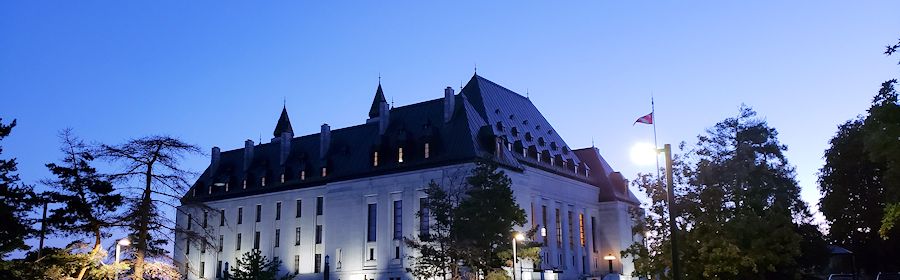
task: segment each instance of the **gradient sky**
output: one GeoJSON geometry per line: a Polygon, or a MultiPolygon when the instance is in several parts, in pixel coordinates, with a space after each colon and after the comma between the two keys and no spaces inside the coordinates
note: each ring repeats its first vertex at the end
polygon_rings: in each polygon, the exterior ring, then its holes
{"type": "MultiPolygon", "coordinates": [[[[814,206],[818,202],[817,171],[823,164],[822,155],[838,125],[866,111],[881,82],[900,76],[899,57],[884,57],[884,46],[900,39],[900,1],[594,1],[586,2],[478,1],[380,1],[374,4],[343,1],[240,1],[0,1],[0,115],[4,122],[19,119],[12,135],[2,142],[4,158],[17,157],[22,181],[32,184],[50,176],[43,164],[59,160],[57,132],[67,127],[86,140],[114,144],[135,137],[161,133],[179,137],[208,151],[213,145],[228,150],[242,147],[244,139],[269,141],[284,98],[297,135],[316,133],[323,122],[337,128],[364,123],[380,73],[387,98],[399,106],[441,97],[445,86],[457,88],[471,77],[477,64],[478,74],[529,97],[573,149],[595,144],[612,166],[630,178],[653,168],[633,165],[628,156],[632,143],[650,141],[650,126],[631,126],[634,119],[650,112],[649,95],[655,95],[659,143],[696,142],[696,136],[726,117],[736,116],[741,103],[751,106],[777,130],[802,187],[803,198],[814,206]]],[[[209,162],[205,155],[187,159],[186,167],[200,172],[209,162]]]]}

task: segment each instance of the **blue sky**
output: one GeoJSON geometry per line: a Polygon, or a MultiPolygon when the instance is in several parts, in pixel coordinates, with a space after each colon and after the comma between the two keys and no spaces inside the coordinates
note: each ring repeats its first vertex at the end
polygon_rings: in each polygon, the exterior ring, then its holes
{"type": "MultiPolygon", "coordinates": [[[[59,159],[57,131],[69,127],[86,140],[117,144],[131,137],[166,133],[208,149],[215,145],[227,150],[242,147],[244,139],[268,141],[285,98],[296,134],[316,133],[323,122],[337,128],[364,123],[380,73],[387,98],[398,106],[441,97],[445,86],[457,87],[470,78],[476,65],[480,75],[530,97],[572,148],[591,146],[592,140],[613,167],[630,177],[653,169],[632,164],[627,153],[634,142],[650,140],[649,126],[631,126],[636,118],[649,112],[650,92],[656,97],[659,143],[695,142],[696,135],[724,118],[736,115],[742,102],[756,109],[780,134],[808,202],[817,203],[816,172],[823,165],[822,155],[838,124],[864,113],[882,81],[900,76],[899,58],[883,56],[883,47],[900,39],[900,1],[620,1],[561,2],[503,1],[391,1],[387,2],[311,1],[235,2],[219,1],[5,1],[0,4],[0,116],[5,122],[18,118],[18,127],[3,143],[5,157],[17,157],[23,182],[34,183],[50,175],[43,165],[59,159]]],[[[201,172],[209,159],[200,156],[185,160],[188,168],[201,172]]]]}

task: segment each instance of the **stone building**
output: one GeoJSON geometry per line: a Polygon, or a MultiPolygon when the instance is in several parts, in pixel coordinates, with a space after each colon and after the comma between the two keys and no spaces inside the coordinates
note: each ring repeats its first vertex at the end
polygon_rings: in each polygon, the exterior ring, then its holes
{"type": "Polygon", "coordinates": [[[320,133],[294,136],[286,108],[282,110],[270,142],[263,144],[247,140],[243,148],[223,152],[217,147],[212,148],[210,164],[182,200],[178,216],[174,258],[191,279],[216,279],[222,276],[221,271],[244,253],[256,248],[269,258],[279,258],[283,272],[298,272],[301,279],[323,279],[326,271],[330,279],[413,279],[405,270],[411,250],[402,243],[403,236],[414,236],[429,227],[429,217],[417,217],[427,183],[433,181],[446,185],[462,179],[478,159],[493,160],[511,178],[515,199],[527,215],[528,222],[521,230],[540,229],[536,239],[544,244],[542,250],[543,261],[538,268],[527,262],[515,271],[523,271],[523,279],[577,279],[583,276],[598,277],[609,273],[605,256],[615,255],[614,270],[627,275],[632,269],[631,261],[621,258],[620,251],[634,242],[629,209],[639,205],[622,175],[614,171],[594,147],[576,149],[569,146],[529,99],[475,74],[457,95],[451,87],[444,88],[444,97],[391,109],[379,84],[366,121],[356,126],[334,129],[323,123],[320,133]],[[191,201],[203,201],[209,208],[194,207],[191,201]],[[198,242],[196,236],[204,236],[213,242],[198,242]]]}

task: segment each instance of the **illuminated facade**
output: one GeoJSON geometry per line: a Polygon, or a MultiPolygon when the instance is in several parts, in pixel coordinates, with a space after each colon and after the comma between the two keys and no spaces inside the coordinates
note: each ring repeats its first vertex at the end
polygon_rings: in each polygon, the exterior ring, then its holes
{"type": "Polygon", "coordinates": [[[405,270],[412,252],[403,243],[403,237],[411,237],[430,227],[428,216],[418,217],[426,185],[432,180],[444,186],[461,182],[479,158],[496,162],[511,179],[516,200],[528,215],[528,223],[520,230],[541,229],[535,239],[544,243],[542,263],[538,268],[527,262],[522,265],[523,279],[540,279],[542,270],[544,278],[577,279],[583,276],[595,277],[609,273],[603,257],[612,254],[618,258],[614,270],[628,274],[632,269],[630,260],[621,258],[618,252],[634,242],[629,209],[638,205],[624,178],[610,167],[595,148],[571,149],[528,99],[475,74],[457,95],[451,87],[444,88],[445,97],[390,109],[379,84],[365,124],[333,130],[325,123],[318,134],[294,137],[286,109],[282,111],[271,142],[259,145],[247,139],[244,148],[223,152],[213,147],[210,165],[182,200],[178,215],[174,259],[190,279],[216,279],[244,253],[257,248],[268,258],[279,258],[282,272],[299,272],[299,279],[322,279],[326,274],[332,279],[413,279],[405,270]],[[202,201],[208,208],[193,206],[202,201]],[[199,242],[199,236],[212,242],[199,242]]]}

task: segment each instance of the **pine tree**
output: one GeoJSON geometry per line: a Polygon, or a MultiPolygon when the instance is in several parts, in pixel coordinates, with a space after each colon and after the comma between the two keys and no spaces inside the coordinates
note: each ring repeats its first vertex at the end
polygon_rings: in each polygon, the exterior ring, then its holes
{"type": "MultiPolygon", "coordinates": [[[[17,172],[17,163],[15,158],[9,159],[0,158],[0,198],[3,202],[0,206],[0,238],[0,259],[5,258],[8,253],[17,250],[26,250],[30,248],[24,241],[34,232],[31,226],[34,222],[28,215],[39,202],[31,186],[20,183],[17,172]]],[[[8,124],[4,125],[0,117],[0,141],[10,135],[11,131],[16,125],[16,119],[8,124]]],[[[2,155],[2,146],[0,146],[0,155],[2,155]]]]}
{"type": "Polygon", "coordinates": [[[296,274],[288,273],[278,278],[278,271],[281,264],[280,260],[275,259],[271,261],[264,256],[262,256],[259,250],[254,249],[254,250],[243,254],[241,258],[236,260],[235,266],[230,269],[229,279],[238,280],[286,280],[293,279],[298,275],[296,274]]]}
{"type": "MultiPolygon", "coordinates": [[[[61,164],[49,163],[45,165],[57,178],[43,182],[53,189],[46,194],[52,202],[62,204],[60,208],[53,209],[47,223],[64,235],[75,236],[86,235],[93,236],[94,242],[90,253],[91,257],[101,252],[101,239],[108,236],[107,230],[119,223],[118,210],[123,201],[123,196],[115,192],[112,184],[91,165],[95,157],[94,153],[79,139],[72,135],[70,130],[65,130],[60,135],[64,157],[61,164]]],[[[84,265],[77,273],[75,279],[83,279],[88,266],[84,265]]]]}

